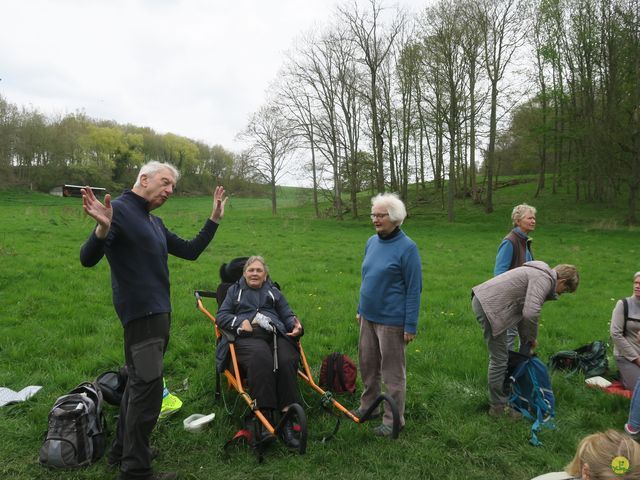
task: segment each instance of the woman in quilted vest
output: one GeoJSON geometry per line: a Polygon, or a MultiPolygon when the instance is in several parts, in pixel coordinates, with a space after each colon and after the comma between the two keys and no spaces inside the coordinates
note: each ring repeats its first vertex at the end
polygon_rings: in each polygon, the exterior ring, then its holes
{"type": "MultiPolygon", "coordinates": [[[[503,239],[498,248],[494,269],[494,276],[497,276],[507,271],[521,266],[526,262],[534,260],[531,248],[531,239],[528,235],[536,228],[536,209],[532,206],[523,203],[514,207],[512,211],[511,217],[513,228],[503,239]]],[[[507,330],[507,342],[510,350],[515,350],[515,340],[518,334],[516,327],[507,330]]]]}

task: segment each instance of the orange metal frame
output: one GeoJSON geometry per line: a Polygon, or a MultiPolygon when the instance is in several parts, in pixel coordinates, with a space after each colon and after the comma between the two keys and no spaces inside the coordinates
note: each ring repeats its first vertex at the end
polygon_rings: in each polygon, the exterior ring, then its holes
{"type": "MultiPolygon", "coordinates": [[[[275,434],[275,428],[262,413],[259,409],[256,408],[253,401],[249,395],[244,389],[237,361],[234,344],[230,342],[230,351],[233,368],[233,372],[227,369],[223,372],[228,382],[229,386],[236,390],[252,410],[256,416],[272,435],[275,434]]],[[[217,325],[215,317],[205,308],[201,298],[197,297],[197,303],[198,309],[206,315],[213,323],[217,340],[220,341],[221,333],[217,325]]]]}
{"type": "MultiPolygon", "coordinates": [[[[230,343],[230,350],[233,369],[233,372],[228,369],[223,372],[228,382],[229,386],[235,389],[250,407],[258,419],[263,423],[270,433],[274,434],[275,430],[268,420],[255,406],[252,399],[244,389],[240,375],[233,343],[230,343]]],[[[322,396],[325,396],[327,392],[320,387],[314,380],[303,349],[300,343],[300,356],[301,368],[298,369],[298,376],[304,380],[310,387],[322,396]]],[[[210,319],[214,326],[217,340],[220,341],[221,333],[217,325],[215,316],[210,313],[204,306],[201,298],[197,296],[197,303],[198,309],[206,315],[210,319]]],[[[329,399],[334,407],[354,422],[360,423],[360,419],[354,415],[346,408],[333,398],[329,399]]]]}

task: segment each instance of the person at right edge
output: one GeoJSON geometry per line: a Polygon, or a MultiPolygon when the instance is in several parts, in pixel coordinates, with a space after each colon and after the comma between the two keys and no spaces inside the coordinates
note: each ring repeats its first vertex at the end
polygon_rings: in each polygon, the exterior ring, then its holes
{"type": "Polygon", "coordinates": [[[636,439],[640,440],[640,381],[640,323],[640,270],[633,275],[633,295],[617,302],[613,310],[610,325],[611,339],[614,345],[613,353],[620,374],[620,378],[625,388],[633,392],[630,405],[628,421],[624,427],[625,431],[636,439]]]}
{"type": "MultiPolygon", "coordinates": [[[[497,276],[507,271],[521,266],[526,262],[534,260],[531,248],[532,239],[528,235],[536,228],[536,209],[529,205],[523,203],[514,207],[511,216],[513,227],[512,231],[505,236],[498,248],[494,269],[494,276],[497,276]]],[[[516,326],[507,330],[507,345],[509,350],[514,350],[515,346],[515,342],[518,332],[516,326]]]]}
{"type": "Polygon", "coordinates": [[[614,348],[613,352],[616,363],[620,373],[620,378],[626,389],[633,391],[638,383],[640,376],[640,271],[634,274],[633,281],[633,295],[622,300],[618,300],[613,310],[610,325],[610,333],[614,348]],[[625,317],[625,302],[627,312],[625,317]]]}
{"type": "MultiPolygon", "coordinates": [[[[422,286],[421,260],[417,246],[400,228],[407,215],[404,203],[393,193],[376,195],[372,200],[371,217],[376,233],[367,240],[362,268],[362,279],[358,309],[356,318],[360,326],[359,349],[359,360],[361,376],[364,387],[359,407],[351,412],[359,418],[369,408],[381,393],[381,378],[386,388],[386,392],[395,402],[398,408],[401,429],[405,426],[406,364],[405,351],[407,345],[416,337],[422,286]]],[[[382,423],[373,429],[376,436],[390,436],[393,431],[393,416],[390,408],[385,408],[382,423]]],[[[380,413],[373,412],[372,417],[380,413]]]]}

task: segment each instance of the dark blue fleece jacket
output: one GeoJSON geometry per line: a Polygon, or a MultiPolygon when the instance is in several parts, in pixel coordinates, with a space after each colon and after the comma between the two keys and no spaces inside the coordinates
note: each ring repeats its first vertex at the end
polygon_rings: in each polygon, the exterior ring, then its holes
{"type": "Polygon", "coordinates": [[[105,254],[111,269],[111,273],[114,307],[123,325],[132,320],[154,314],[171,312],[169,271],[167,262],[168,254],[194,261],[207,246],[214,237],[218,224],[208,219],[196,237],[189,241],[183,239],[167,229],[160,218],[148,212],[148,201],[129,190],[125,190],[123,194],[112,202],[113,210],[113,219],[107,236],[103,241],[97,238],[94,231],[81,248],[80,257],[82,265],[89,267],[96,265],[105,254]]]}

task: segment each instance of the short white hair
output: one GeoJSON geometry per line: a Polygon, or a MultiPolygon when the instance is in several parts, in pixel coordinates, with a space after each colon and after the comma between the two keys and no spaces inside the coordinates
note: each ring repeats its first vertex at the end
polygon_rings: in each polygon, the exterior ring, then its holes
{"type": "Polygon", "coordinates": [[[639,276],[640,278],[640,271],[639,271],[635,273],[634,276],[634,282],[639,276]]]}
{"type": "Polygon", "coordinates": [[[172,174],[177,184],[180,175],[176,167],[169,163],[164,163],[157,161],[150,161],[141,167],[136,180],[134,187],[139,187],[141,183],[141,179],[142,175],[146,175],[148,177],[152,177],[160,171],[164,169],[169,170],[172,174]]]}
{"type": "Polygon", "coordinates": [[[398,226],[402,225],[403,222],[407,215],[406,208],[404,204],[397,194],[393,193],[386,193],[382,194],[379,194],[372,198],[371,203],[373,207],[380,206],[386,208],[391,222],[398,226]]]}
{"type": "Polygon", "coordinates": [[[536,208],[525,203],[523,203],[514,207],[512,211],[511,217],[514,228],[519,221],[523,219],[528,212],[531,212],[535,216],[537,212],[536,208]]]}

